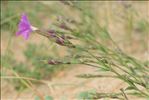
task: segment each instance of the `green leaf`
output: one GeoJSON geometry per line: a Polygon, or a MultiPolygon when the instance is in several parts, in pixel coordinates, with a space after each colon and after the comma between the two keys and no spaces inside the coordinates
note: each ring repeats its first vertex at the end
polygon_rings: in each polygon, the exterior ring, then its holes
{"type": "Polygon", "coordinates": [[[111,70],[107,67],[99,67],[101,68],[97,70],[99,71],[109,71],[111,70]]]}
{"type": "Polygon", "coordinates": [[[101,39],[107,40],[105,39],[110,39],[110,36],[108,31],[106,27],[104,27],[100,30],[102,31],[99,33],[101,39]]]}
{"type": "Polygon", "coordinates": [[[134,90],[134,87],[133,86],[129,86],[124,90],[134,90]]]}
{"type": "Polygon", "coordinates": [[[96,90],[94,89],[90,89],[92,90],[80,92],[77,97],[79,100],[92,100],[92,99],[94,95],[92,95],[96,93],[96,90]]]}

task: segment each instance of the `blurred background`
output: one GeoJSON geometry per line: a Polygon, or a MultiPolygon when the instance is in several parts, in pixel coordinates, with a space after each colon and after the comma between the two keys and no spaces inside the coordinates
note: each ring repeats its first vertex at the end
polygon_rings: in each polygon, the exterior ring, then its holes
{"type": "MultiPolygon", "coordinates": [[[[108,79],[104,78],[100,79],[79,79],[74,76],[83,72],[89,72],[94,71],[92,68],[81,65],[74,65],[70,66],[62,65],[53,66],[46,64],[40,62],[40,59],[48,58],[50,56],[60,58],[58,57],[62,57],[67,53],[67,49],[64,47],[51,42],[44,37],[37,34],[31,34],[29,40],[24,40],[21,36],[17,37],[16,36],[17,29],[21,14],[26,13],[29,19],[33,26],[39,27],[43,29],[50,29],[50,25],[54,22],[60,17],[64,17],[80,21],[79,15],[78,11],[70,8],[70,7],[59,1],[2,1],[1,4],[1,78],[1,92],[2,100],[13,100],[17,99],[24,100],[39,100],[38,97],[42,96],[46,98],[46,100],[52,100],[52,98],[55,100],[77,100],[79,92],[89,90],[93,91],[96,90],[104,92],[113,92],[118,91],[122,87],[126,85],[123,82],[115,79],[108,79]],[[21,78],[15,78],[10,76],[27,77],[32,79],[35,81],[27,81],[27,83],[21,78]],[[30,86],[24,85],[28,83],[30,86]]],[[[92,10],[96,19],[101,26],[105,26],[108,31],[109,31],[112,38],[119,46],[123,51],[132,56],[142,61],[146,61],[149,60],[148,50],[149,42],[149,34],[148,36],[149,28],[149,1],[132,1],[134,2],[129,1],[123,2],[125,1],[105,1],[107,2],[101,1],[85,2],[81,1],[76,3],[77,6],[84,8],[85,11],[92,10]]],[[[100,37],[106,38],[103,33],[100,37]]]]}

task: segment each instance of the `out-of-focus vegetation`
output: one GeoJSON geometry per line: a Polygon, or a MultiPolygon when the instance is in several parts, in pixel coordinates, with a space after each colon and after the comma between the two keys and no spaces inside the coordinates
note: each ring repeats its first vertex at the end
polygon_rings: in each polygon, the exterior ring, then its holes
{"type": "MultiPolygon", "coordinates": [[[[94,73],[85,74],[79,75],[76,77],[87,78],[95,78],[107,77],[101,74],[100,76],[100,71],[110,75],[110,77],[119,79],[123,81],[129,85],[122,89],[117,93],[99,93],[96,91],[87,91],[80,93],[77,97],[83,99],[93,99],[107,98],[128,99],[127,95],[128,96],[133,95],[137,97],[145,98],[149,98],[149,70],[148,59],[145,59],[142,61],[130,56],[131,53],[127,53],[123,47],[121,50],[121,45],[132,45],[134,41],[138,43],[139,47],[138,50],[145,52],[147,51],[148,47],[147,43],[149,27],[149,23],[147,19],[139,17],[141,16],[135,8],[132,3],[122,2],[115,2],[119,8],[118,11],[115,12],[107,9],[103,15],[98,12],[98,6],[104,7],[102,6],[108,5],[115,10],[112,6],[115,3],[109,2],[78,2],[64,1],[48,2],[20,1],[3,1],[1,5],[1,23],[2,41],[7,41],[7,46],[4,52],[1,56],[2,63],[1,66],[2,67],[1,76],[5,78],[6,77],[10,79],[9,76],[14,76],[19,77],[19,79],[7,80],[12,82],[17,90],[24,90],[25,87],[30,87],[30,83],[35,83],[30,81],[26,80],[20,77],[26,77],[38,80],[48,80],[52,78],[56,73],[62,70],[68,66],[75,64],[81,64],[91,66],[98,69],[99,75],[94,75],[94,73]],[[41,36],[44,39],[36,40],[28,40],[26,43],[22,39],[18,40],[15,36],[15,32],[16,32],[21,13],[26,12],[33,26],[40,28],[44,28],[48,30],[53,29],[57,31],[58,35],[69,35],[75,38],[69,41],[77,48],[67,48],[67,44],[65,47],[60,46],[55,43],[48,41],[41,36]],[[62,62],[63,63],[53,66],[48,64],[48,59],[50,59],[62,62]],[[122,24],[123,32],[115,26],[114,22],[118,22],[122,24]],[[23,56],[23,60],[18,60],[19,54],[17,49],[21,49],[23,56]],[[110,25],[112,23],[115,29],[116,28],[116,34],[112,33],[110,25]],[[60,24],[64,24],[72,30],[59,27],[60,24]],[[19,44],[23,44],[25,46],[15,46],[19,44]],[[124,37],[114,37],[116,35],[124,37]],[[118,35],[118,34],[125,33],[124,35],[118,35]],[[23,41],[25,45],[22,43],[23,41]]],[[[147,2],[134,2],[135,5],[139,4],[141,5],[147,2]]],[[[29,38],[34,39],[34,35],[40,37],[34,33],[29,38]]],[[[38,100],[38,96],[36,99],[38,100]]]]}
{"type": "MultiPolygon", "coordinates": [[[[13,74],[15,73],[11,72],[12,70],[17,73],[21,76],[34,78],[37,79],[49,79],[54,75],[56,75],[54,73],[59,71],[60,70],[64,69],[64,67],[60,66],[54,67],[50,67],[52,66],[43,63],[42,59],[46,58],[50,58],[49,57],[50,54],[54,56],[55,54],[58,58],[59,54],[54,45],[50,43],[48,45],[49,47],[46,46],[41,42],[45,40],[41,40],[40,39],[41,43],[37,45],[36,43],[28,43],[25,49],[21,48],[22,52],[25,58],[25,61],[18,61],[15,56],[21,56],[18,54],[15,55],[14,52],[18,52],[18,50],[13,46],[17,45],[13,43],[18,42],[13,38],[15,38],[15,34],[18,29],[17,30],[19,19],[20,21],[20,16],[22,13],[26,13],[30,16],[29,18],[33,24],[37,26],[38,27],[42,27],[43,24],[45,20],[41,20],[41,19],[44,15],[47,18],[48,15],[50,20],[50,17],[52,12],[53,11],[48,8],[51,8],[39,2],[34,2],[24,1],[18,2],[20,1],[3,1],[1,5],[1,29],[2,35],[1,33],[2,39],[2,41],[4,37],[4,42],[8,43],[6,48],[3,55],[3,53],[2,52],[1,58],[2,62],[1,67],[2,65],[2,70],[1,74],[4,75],[10,74],[9,75],[13,74]],[[51,48],[52,52],[51,52],[49,48],[51,48]],[[15,48],[10,48],[13,47],[15,48]],[[17,3],[17,7],[16,5],[17,3]],[[8,73],[7,71],[8,69],[8,73]]],[[[18,90],[23,89],[26,87],[20,80],[14,80],[14,85],[18,90]]],[[[17,43],[22,42],[26,42],[24,41],[20,41],[17,43]]]]}

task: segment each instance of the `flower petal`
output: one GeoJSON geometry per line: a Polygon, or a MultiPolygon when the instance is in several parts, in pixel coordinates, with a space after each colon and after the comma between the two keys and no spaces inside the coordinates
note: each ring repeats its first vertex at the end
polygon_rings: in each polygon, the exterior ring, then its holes
{"type": "Polygon", "coordinates": [[[28,19],[26,14],[24,13],[23,13],[21,18],[21,22],[26,24],[29,25],[30,25],[30,23],[28,19]]]}
{"type": "Polygon", "coordinates": [[[22,35],[25,39],[29,39],[28,38],[30,34],[33,30],[32,31],[32,27],[26,15],[26,14],[23,13],[21,17],[21,19],[18,26],[18,32],[16,32],[17,37],[18,35],[22,35]]]}
{"type": "Polygon", "coordinates": [[[21,34],[28,29],[23,29],[17,32],[16,33],[17,36],[21,34]]]}
{"type": "Polygon", "coordinates": [[[19,30],[26,29],[26,28],[31,29],[31,26],[29,21],[28,20],[26,15],[22,15],[21,20],[19,24],[19,30]]]}
{"type": "Polygon", "coordinates": [[[27,40],[29,38],[30,32],[33,32],[31,30],[27,30],[23,32],[22,35],[24,38],[25,39],[27,40]]]}

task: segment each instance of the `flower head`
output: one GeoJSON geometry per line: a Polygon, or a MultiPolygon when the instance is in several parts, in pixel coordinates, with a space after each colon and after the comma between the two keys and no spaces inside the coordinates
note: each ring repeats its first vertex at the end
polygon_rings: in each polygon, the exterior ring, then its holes
{"type": "Polygon", "coordinates": [[[24,38],[25,39],[27,40],[28,39],[31,32],[33,31],[34,27],[32,27],[28,19],[26,14],[22,14],[21,19],[18,26],[18,32],[16,34],[17,36],[22,35],[24,38]]]}

